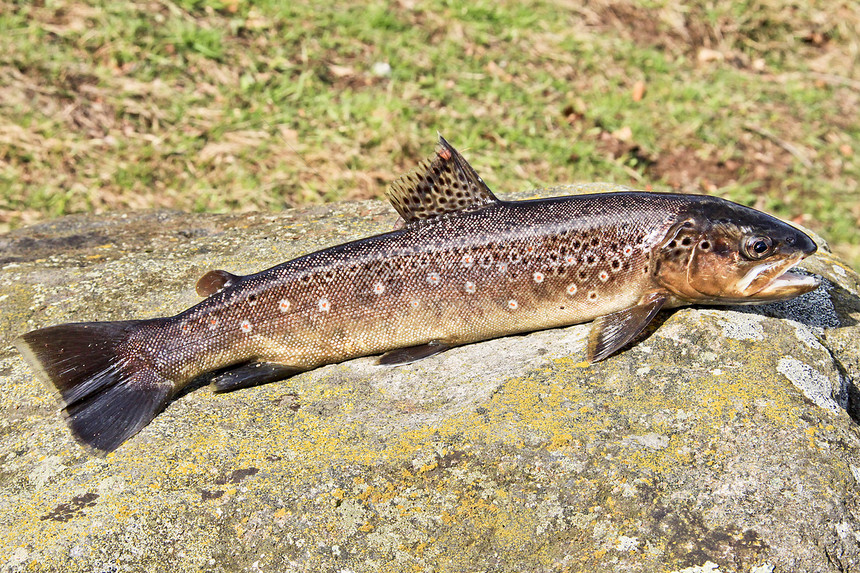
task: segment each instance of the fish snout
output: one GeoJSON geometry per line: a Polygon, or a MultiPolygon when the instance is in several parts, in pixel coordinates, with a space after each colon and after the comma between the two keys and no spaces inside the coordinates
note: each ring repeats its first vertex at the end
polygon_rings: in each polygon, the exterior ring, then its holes
{"type": "Polygon", "coordinates": [[[817,251],[818,246],[810,236],[799,230],[792,228],[793,233],[782,240],[784,253],[789,256],[793,253],[799,253],[803,255],[798,258],[802,259],[813,254],[817,251]]]}

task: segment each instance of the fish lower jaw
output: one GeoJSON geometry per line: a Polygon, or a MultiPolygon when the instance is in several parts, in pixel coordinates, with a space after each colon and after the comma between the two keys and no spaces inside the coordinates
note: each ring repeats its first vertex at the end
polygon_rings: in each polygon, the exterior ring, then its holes
{"type": "Polygon", "coordinates": [[[795,273],[791,272],[786,272],[773,280],[764,290],[790,289],[803,291],[797,294],[813,290],[819,286],[820,281],[816,276],[795,273]]]}
{"type": "Polygon", "coordinates": [[[820,282],[818,278],[814,276],[795,273],[787,271],[775,278],[762,289],[750,295],[751,302],[755,302],[763,300],[780,300],[794,297],[811,291],[815,289],[819,286],[820,282]]]}

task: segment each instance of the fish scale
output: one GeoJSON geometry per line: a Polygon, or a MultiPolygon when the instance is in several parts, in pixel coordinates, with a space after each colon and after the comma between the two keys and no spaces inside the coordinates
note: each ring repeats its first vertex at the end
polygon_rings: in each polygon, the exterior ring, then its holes
{"type": "Polygon", "coordinates": [[[206,300],[175,316],[150,320],[59,325],[25,333],[16,344],[33,369],[56,388],[74,436],[96,450],[111,451],[147,424],[170,399],[202,374],[210,378],[216,391],[225,391],[284,378],[292,373],[364,355],[381,354],[380,364],[404,364],[461,344],[597,319],[589,339],[588,360],[602,360],[635,338],[660,309],[689,303],[757,302],[787,298],[815,288],[816,281],[785,272],[816,247],[805,234],[763,213],[714,197],[634,192],[588,195],[511,202],[498,200],[464,158],[441,137],[437,152],[391,186],[388,196],[405,223],[394,231],[315,252],[252,275],[238,276],[222,270],[209,271],[196,286],[206,300]]]}
{"type": "MultiPolygon", "coordinates": [[[[648,278],[641,271],[652,246],[644,243],[647,229],[627,224],[560,230],[566,220],[588,220],[589,196],[542,204],[503,204],[452,219],[363,240],[292,261],[249,278],[229,296],[232,303],[216,298],[179,316],[179,321],[166,326],[160,338],[178,343],[167,355],[177,357],[164,373],[171,378],[206,372],[225,359],[238,363],[253,358],[305,369],[362,355],[433,341],[457,344],[595,318],[626,307],[635,302],[618,291],[633,291],[648,278]],[[210,338],[209,348],[193,348],[198,357],[195,371],[179,371],[188,362],[181,351],[183,337],[193,337],[214,313],[231,341],[210,338]],[[247,337],[239,327],[242,320],[250,320],[252,332],[247,337]],[[291,311],[284,313],[278,309],[279,300],[290,300],[291,311]],[[476,262],[489,255],[494,262],[486,269],[476,262]],[[560,259],[568,252],[577,259],[572,264],[560,259]],[[319,310],[320,300],[328,301],[328,311],[319,310]],[[550,253],[559,254],[559,263],[553,265],[550,253]],[[466,282],[475,284],[474,292],[466,292],[466,282]],[[226,345],[233,352],[228,357],[220,349],[226,345]],[[374,293],[374,285],[382,285],[382,293],[374,293]],[[610,267],[613,260],[620,261],[617,270],[610,267]],[[618,246],[631,247],[626,256],[618,246]],[[511,300],[517,301],[517,309],[510,309],[511,300]],[[210,351],[215,359],[204,359],[210,351]]],[[[649,198],[632,195],[616,202],[616,209],[643,211],[649,198]]],[[[647,226],[664,223],[668,200],[653,206],[654,216],[642,219],[647,226]]]]}

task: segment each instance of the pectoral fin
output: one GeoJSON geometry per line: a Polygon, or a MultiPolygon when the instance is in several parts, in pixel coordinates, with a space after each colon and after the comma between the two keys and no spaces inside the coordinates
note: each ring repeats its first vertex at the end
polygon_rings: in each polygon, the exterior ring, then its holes
{"type": "Polygon", "coordinates": [[[663,306],[666,300],[663,295],[652,295],[642,300],[638,305],[595,319],[589,338],[587,357],[589,362],[595,362],[605,359],[641,333],[663,306]]]}
{"type": "Polygon", "coordinates": [[[220,373],[212,379],[211,386],[214,392],[225,392],[254,386],[283,379],[301,371],[294,367],[277,364],[261,362],[252,362],[220,373]]]}
{"type": "Polygon", "coordinates": [[[441,342],[433,341],[422,345],[392,350],[382,355],[378,360],[378,364],[383,365],[399,365],[408,364],[448,350],[451,346],[441,342]]]}

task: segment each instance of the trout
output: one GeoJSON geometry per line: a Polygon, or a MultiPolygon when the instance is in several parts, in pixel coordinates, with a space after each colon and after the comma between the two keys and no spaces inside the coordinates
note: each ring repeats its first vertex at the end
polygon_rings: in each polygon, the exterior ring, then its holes
{"type": "Polygon", "coordinates": [[[244,277],[214,269],[198,280],[197,293],[207,298],[176,316],[138,320],[62,324],[27,332],[16,340],[17,348],[35,372],[55,388],[71,432],[84,445],[101,452],[112,451],[151,421],[184,388],[205,375],[215,391],[227,391],[282,379],[298,372],[360,356],[380,354],[379,364],[404,364],[460,345],[502,336],[595,320],[588,341],[587,360],[601,361],[634,340],[661,309],[691,304],[751,304],[787,299],[815,289],[816,278],[788,271],[817,248],[808,235],[765,213],[715,197],[644,192],[617,192],[520,201],[499,200],[457,150],[440,136],[436,153],[390,186],[388,196],[404,223],[393,231],[321,250],[244,277]]]}

